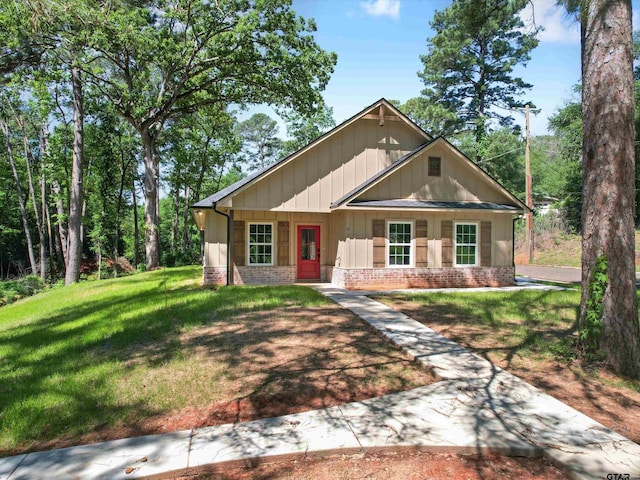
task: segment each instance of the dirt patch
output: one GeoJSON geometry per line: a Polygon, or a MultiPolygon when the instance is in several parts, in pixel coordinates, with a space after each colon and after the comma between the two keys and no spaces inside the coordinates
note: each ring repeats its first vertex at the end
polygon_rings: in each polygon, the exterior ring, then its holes
{"type": "MultiPolygon", "coordinates": [[[[586,369],[578,362],[566,363],[552,359],[521,355],[518,351],[518,341],[514,341],[513,330],[523,326],[518,321],[501,328],[490,327],[471,323],[472,319],[447,314],[444,310],[438,314],[437,308],[427,308],[419,303],[394,299],[392,306],[400,311],[469,349],[590,417],[598,422],[640,444],[640,393],[630,389],[616,386],[620,380],[605,369],[593,367],[586,369]]],[[[567,334],[558,327],[558,332],[545,331],[540,337],[541,341],[545,341],[545,336],[562,335],[567,334]]]]}
{"type": "Polygon", "coordinates": [[[264,480],[268,479],[327,480],[375,479],[380,480],[420,480],[427,479],[510,480],[516,478],[520,480],[555,480],[566,477],[563,473],[545,460],[538,458],[508,457],[496,454],[474,455],[459,455],[448,453],[437,453],[408,450],[376,452],[369,452],[364,454],[336,455],[321,458],[313,457],[286,459],[262,459],[249,464],[219,465],[208,469],[206,473],[193,472],[192,474],[172,477],[176,480],[264,480]]]}
{"type": "Polygon", "coordinates": [[[213,321],[205,326],[182,330],[181,334],[162,343],[140,343],[120,356],[129,373],[118,381],[117,394],[123,407],[129,409],[128,420],[114,425],[100,424],[90,433],[33,444],[4,454],[15,454],[173,431],[247,421],[319,409],[407,390],[436,382],[437,378],[400,349],[383,340],[373,329],[355,315],[335,304],[321,307],[285,307],[266,312],[260,311],[236,315],[230,320],[213,321]]]}

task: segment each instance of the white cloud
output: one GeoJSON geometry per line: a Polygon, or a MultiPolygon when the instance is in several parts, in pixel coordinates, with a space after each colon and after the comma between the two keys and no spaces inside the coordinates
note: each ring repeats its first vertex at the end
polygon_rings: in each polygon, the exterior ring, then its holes
{"type": "Polygon", "coordinates": [[[529,2],[526,8],[521,11],[520,16],[526,27],[543,27],[543,29],[539,34],[538,38],[543,42],[570,44],[580,44],[580,30],[578,21],[572,16],[567,13],[565,8],[556,5],[556,0],[534,0],[529,2]]]}
{"type": "Polygon", "coordinates": [[[360,2],[360,7],[368,14],[374,16],[387,16],[395,19],[399,19],[400,7],[400,0],[369,0],[360,2]]]}

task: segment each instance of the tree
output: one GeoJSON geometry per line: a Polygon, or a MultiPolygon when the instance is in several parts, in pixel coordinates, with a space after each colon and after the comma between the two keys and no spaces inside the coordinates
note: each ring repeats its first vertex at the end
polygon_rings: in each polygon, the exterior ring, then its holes
{"type": "Polygon", "coordinates": [[[569,228],[577,232],[581,231],[582,191],[582,169],[582,138],[583,134],[582,113],[582,106],[580,101],[570,101],[549,118],[549,126],[557,140],[558,152],[553,163],[547,166],[547,171],[556,171],[560,177],[561,186],[555,195],[563,199],[563,209],[569,228]]]}
{"type": "Polygon", "coordinates": [[[102,71],[90,74],[90,79],[140,135],[143,149],[145,200],[145,241],[147,269],[159,266],[159,162],[158,147],[162,131],[167,120],[191,113],[210,104],[224,110],[228,104],[268,103],[290,107],[303,112],[311,112],[321,101],[320,92],[325,87],[336,61],[336,54],[324,52],[315,42],[311,34],[315,29],[315,24],[295,15],[290,0],[223,0],[216,2],[197,0],[156,0],[137,7],[132,4],[106,11],[104,17],[94,27],[92,45],[97,54],[92,61],[102,65],[102,71]]]}
{"type": "Polygon", "coordinates": [[[218,192],[225,171],[237,162],[237,155],[240,151],[241,141],[235,133],[236,120],[231,113],[217,108],[206,107],[193,114],[179,118],[169,124],[165,138],[165,149],[162,153],[166,171],[165,180],[170,186],[170,194],[173,200],[170,242],[164,241],[163,245],[170,244],[176,259],[179,254],[183,260],[200,257],[199,241],[193,242],[194,235],[198,241],[198,233],[194,223],[191,219],[190,205],[200,200],[204,185],[208,192],[218,192]]]}
{"type": "Polygon", "coordinates": [[[475,142],[475,137],[469,132],[455,136],[453,142],[467,157],[475,159],[481,158],[478,165],[509,190],[524,200],[525,180],[524,147],[522,138],[517,130],[513,131],[507,127],[488,132],[479,144],[475,142]]]}
{"type": "Polygon", "coordinates": [[[29,7],[23,2],[0,2],[0,49],[0,84],[6,83],[17,70],[21,70],[28,65],[36,65],[40,63],[44,50],[39,28],[31,28],[30,23],[29,7]]]}
{"type": "Polygon", "coordinates": [[[442,105],[434,104],[427,98],[423,96],[421,97],[413,97],[409,99],[403,104],[398,101],[391,101],[396,106],[415,123],[432,135],[453,135],[461,129],[454,127],[458,120],[458,116],[456,112],[446,110],[442,105]]]}
{"type": "Polygon", "coordinates": [[[122,245],[122,222],[129,206],[127,195],[138,164],[139,146],[133,130],[104,99],[91,98],[87,105],[88,123],[85,133],[88,169],[85,184],[86,199],[85,214],[85,229],[91,250],[98,255],[98,268],[101,269],[101,259],[111,257],[113,261],[113,275],[118,276],[118,259],[124,249],[122,245]]]}
{"type": "Polygon", "coordinates": [[[640,378],[640,325],[638,321],[635,272],[634,209],[635,187],[633,43],[632,39],[631,4],[630,0],[586,0],[580,3],[570,1],[568,7],[575,11],[579,7],[581,27],[582,69],[583,147],[582,262],[582,292],[579,321],[583,347],[600,349],[613,370],[633,378],[640,378]]]}
{"type": "Polygon", "coordinates": [[[236,131],[242,142],[242,159],[250,171],[262,169],[270,164],[275,162],[280,156],[283,144],[282,140],[278,137],[279,129],[277,122],[264,113],[256,113],[246,120],[238,124],[236,131]]]}
{"type": "Polygon", "coordinates": [[[333,118],[333,109],[323,104],[316,113],[309,115],[302,115],[294,111],[281,114],[286,123],[288,139],[283,142],[282,155],[287,155],[296,151],[304,147],[335,126],[335,121],[333,118]]]}
{"type": "Polygon", "coordinates": [[[33,274],[38,274],[38,264],[35,257],[31,231],[27,214],[26,196],[22,193],[21,180],[16,165],[16,159],[14,153],[14,149],[12,145],[12,137],[8,122],[5,118],[6,116],[5,111],[0,117],[0,132],[3,134],[7,159],[10,165],[15,184],[14,184],[16,191],[21,214],[22,224],[24,230],[27,243],[30,267],[33,274]]]}
{"type": "Polygon", "coordinates": [[[7,65],[0,67],[0,73],[8,71],[18,60],[32,65],[36,60],[53,70],[52,65],[65,66],[69,75],[73,100],[73,151],[71,200],[69,206],[68,231],[68,241],[66,263],[65,284],[78,282],[83,243],[82,235],[83,175],[83,137],[84,119],[82,74],[84,61],[84,52],[87,47],[88,25],[94,24],[91,14],[96,12],[79,0],[75,1],[60,0],[45,2],[34,0],[26,0],[22,2],[8,2],[0,12],[0,29],[9,30],[12,40],[11,44],[17,53],[8,55],[7,65]],[[29,25],[30,36],[26,37],[16,29],[16,24],[24,28],[29,25]]]}
{"type": "Polygon", "coordinates": [[[470,129],[474,131],[475,141],[479,144],[486,132],[489,120],[493,119],[503,126],[509,126],[513,120],[510,116],[497,113],[494,108],[508,109],[523,105],[515,99],[532,86],[512,74],[515,65],[526,64],[530,57],[530,51],[538,45],[537,28],[525,34],[523,23],[518,14],[528,4],[527,0],[455,0],[446,10],[436,12],[430,24],[435,33],[434,37],[428,40],[428,53],[420,57],[425,69],[419,75],[426,87],[422,92],[425,100],[420,104],[416,103],[426,127],[436,134],[447,134],[470,129]]]}

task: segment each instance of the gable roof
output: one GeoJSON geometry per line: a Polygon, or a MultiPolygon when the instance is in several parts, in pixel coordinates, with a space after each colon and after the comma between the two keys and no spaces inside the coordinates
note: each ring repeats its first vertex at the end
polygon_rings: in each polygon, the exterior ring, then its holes
{"type": "MultiPolygon", "coordinates": [[[[442,144],[459,155],[480,175],[491,184],[498,189],[513,202],[524,211],[529,211],[528,207],[489,174],[472,161],[463,153],[447,140],[443,137],[439,136],[432,140],[425,143],[402,157],[388,166],[377,174],[371,177],[340,199],[331,204],[331,208],[335,209],[345,205],[363,207],[366,203],[374,207],[373,201],[364,202],[360,201],[355,201],[356,197],[360,195],[408,163],[424,150],[436,144],[442,144]]],[[[468,205],[464,208],[473,208],[467,206],[472,203],[480,204],[483,202],[444,202],[450,204],[447,208],[463,208],[461,204],[468,205]]],[[[416,208],[415,201],[413,207],[409,207],[409,203],[405,205],[396,201],[394,205],[397,207],[416,208]]],[[[426,202],[430,206],[425,208],[436,208],[436,205],[442,202],[426,202]]],[[[504,207],[508,207],[505,205],[492,203],[485,205],[490,205],[504,207]]],[[[374,205],[380,207],[384,205],[379,203],[374,205]]],[[[506,208],[494,208],[503,210],[506,208]]],[[[395,202],[391,200],[387,202],[395,202]]],[[[422,202],[424,207],[425,202],[422,202]]]]}
{"type": "Polygon", "coordinates": [[[331,208],[336,208],[368,189],[368,187],[385,177],[401,165],[423,150],[433,142],[431,141],[423,144],[392,163],[387,167],[368,179],[363,183],[342,197],[331,204],[331,208]]]}
{"type": "Polygon", "coordinates": [[[427,145],[432,139],[431,135],[418,126],[399,110],[383,97],[340,124],[297,151],[281,159],[275,163],[244,178],[206,198],[199,201],[192,205],[191,208],[213,208],[213,204],[221,201],[236,194],[254,184],[286,164],[296,159],[304,153],[338,132],[370,113],[375,109],[383,106],[387,108],[414,130],[424,137],[427,145]]]}

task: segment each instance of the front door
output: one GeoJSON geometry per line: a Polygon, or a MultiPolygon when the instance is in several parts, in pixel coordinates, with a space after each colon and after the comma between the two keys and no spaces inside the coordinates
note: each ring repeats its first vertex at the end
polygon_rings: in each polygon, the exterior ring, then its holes
{"type": "Polygon", "coordinates": [[[297,263],[298,267],[297,274],[298,279],[320,279],[320,226],[298,226],[298,256],[297,263]]]}

